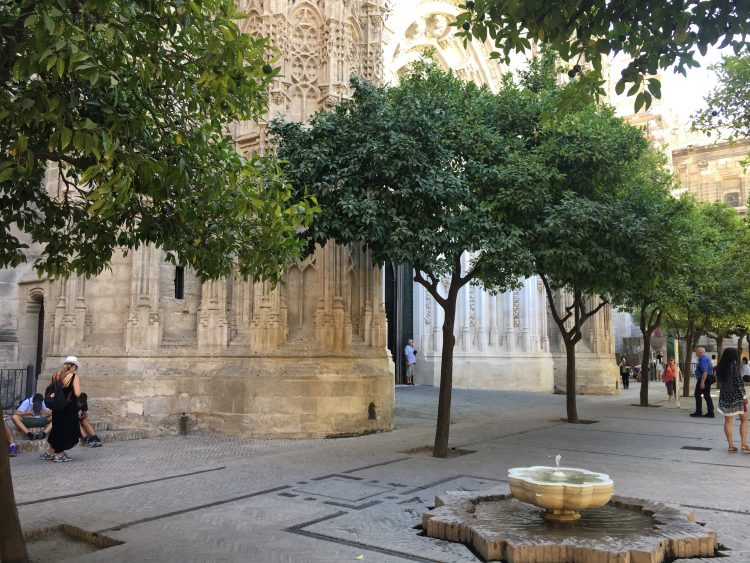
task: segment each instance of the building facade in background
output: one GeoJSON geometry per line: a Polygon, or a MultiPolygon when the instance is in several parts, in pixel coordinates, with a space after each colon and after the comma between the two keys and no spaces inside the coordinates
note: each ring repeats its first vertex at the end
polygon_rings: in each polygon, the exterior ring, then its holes
{"type": "MultiPolygon", "coordinates": [[[[360,247],[329,244],[290,269],[283,287],[233,277],[202,283],[190,270],[168,265],[159,249],[149,246],[114,259],[110,270],[95,278],[39,279],[30,266],[35,257],[33,245],[26,266],[0,271],[0,368],[33,366],[41,388],[65,355],[77,355],[82,363],[81,380],[97,415],[123,426],[173,430],[183,412],[200,428],[232,435],[276,437],[314,437],[357,434],[393,428],[394,365],[402,360],[406,338],[413,337],[419,353],[416,383],[439,384],[441,310],[419,285],[413,285],[408,269],[373,267],[370,252],[360,247]]],[[[488,57],[489,46],[473,43],[466,50],[450,26],[459,10],[455,1],[399,1],[387,7],[384,0],[244,0],[239,8],[248,16],[240,25],[245,32],[268,37],[279,50],[281,71],[270,89],[268,118],[280,115],[300,121],[350,95],[349,76],[357,75],[377,83],[396,83],[400,74],[428,48],[434,48],[438,62],[463,77],[496,88],[503,70],[488,57]]],[[[533,277],[519,290],[494,296],[478,287],[462,288],[453,379],[457,387],[564,391],[564,348],[549,315],[542,285],[533,277]]],[[[615,393],[617,376],[609,310],[604,310],[588,322],[578,349],[579,392],[615,393]]],[[[248,154],[266,149],[267,131],[261,124],[237,123],[232,131],[238,151],[248,154]]],[[[58,190],[56,173],[50,168],[48,189],[58,190]]]]}

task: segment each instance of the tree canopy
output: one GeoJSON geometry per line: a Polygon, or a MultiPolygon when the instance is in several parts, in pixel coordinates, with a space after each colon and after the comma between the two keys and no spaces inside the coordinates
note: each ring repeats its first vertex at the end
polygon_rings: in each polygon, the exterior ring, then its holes
{"type": "Polygon", "coordinates": [[[740,139],[750,137],[750,52],[745,52],[739,55],[723,57],[719,64],[710,67],[716,73],[717,85],[705,98],[705,108],[696,114],[694,126],[710,135],[715,135],[719,137],[726,136],[732,139],[740,139]]]}
{"type": "Polygon", "coordinates": [[[746,325],[750,300],[750,287],[743,273],[749,268],[747,250],[750,235],[745,218],[741,218],[733,208],[723,203],[707,203],[690,200],[684,216],[693,228],[683,230],[684,249],[682,254],[689,257],[683,266],[683,274],[675,277],[669,287],[665,308],[666,324],[679,332],[684,339],[686,356],[683,369],[689,371],[690,354],[701,335],[712,333],[727,336],[738,327],[746,325]]]}
{"type": "Polygon", "coordinates": [[[309,188],[322,209],[307,234],[312,242],[362,242],[372,250],[374,262],[408,264],[415,269],[415,278],[445,311],[438,423],[433,454],[439,458],[447,455],[456,302],[459,290],[471,281],[480,281],[490,288],[502,289],[515,284],[531,271],[530,255],[525,244],[523,222],[529,209],[539,205],[548,189],[551,171],[544,167],[536,148],[539,137],[534,134],[543,113],[553,109],[545,95],[519,88],[508,79],[497,95],[428,64],[418,63],[396,88],[378,87],[353,79],[353,97],[330,111],[318,113],[307,127],[296,123],[274,122],[270,129],[278,138],[279,157],[286,161],[285,174],[298,189],[309,188]]]}
{"type": "Polygon", "coordinates": [[[243,34],[235,22],[239,15],[232,0],[189,1],[160,0],[144,3],[131,0],[22,0],[0,4],[0,267],[16,266],[25,259],[29,241],[43,248],[35,264],[40,272],[54,275],[98,273],[107,265],[116,249],[131,249],[150,242],[164,248],[168,259],[192,266],[202,278],[225,275],[234,270],[276,280],[283,265],[297,256],[296,228],[308,218],[308,206],[292,202],[274,161],[267,159],[248,160],[237,153],[226,132],[232,122],[257,118],[264,111],[267,86],[276,72],[267,62],[270,52],[266,41],[243,34]],[[46,181],[48,163],[56,164],[53,177],[46,181]]]}
{"type": "Polygon", "coordinates": [[[746,44],[750,33],[750,3],[721,0],[687,0],[676,2],[665,2],[658,0],[542,0],[536,1],[514,0],[466,0],[463,6],[466,11],[459,15],[455,24],[459,27],[459,35],[468,39],[472,37],[493,42],[499,56],[507,62],[511,53],[529,50],[533,41],[552,49],[565,61],[572,62],[571,75],[579,75],[585,63],[591,64],[595,72],[585,72],[579,78],[590,91],[601,88],[601,58],[621,53],[631,59],[617,83],[617,91],[622,92],[631,84],[628,95],[636,95],[636,111],[642,105],[650,105],[651,97],[661,97],[659,81],[648,75],[656,75],[660,69],[671,67],[683,74],[691,67],[699,66],[695,58],[697,53],[705,54],[709,46],[726,47],[731,45],[737,53],[746,44]]]}

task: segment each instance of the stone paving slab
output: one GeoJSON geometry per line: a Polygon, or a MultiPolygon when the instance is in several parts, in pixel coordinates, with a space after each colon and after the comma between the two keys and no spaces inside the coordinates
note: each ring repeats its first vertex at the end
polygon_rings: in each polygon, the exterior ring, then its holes
{"type": "Polygon", "coordinates": [[[432,443],[438,390],[420,387],[398,387],[395,432],[336,440],[252,440],[200,435],[164,437],[113,443],[99,449],[73,448],[74,461],[63,465],[40,461],[31,452],[12,459],[15,493],[25,530],[68,523],[121,540],[124,544],[70,559],[76,561],[239,561],[278,562],[381,561],[478,561],[474,554],[462,545],[425,538],[416,527],[436,496],[450,490],[480,490],[504,483],[509,466],[551,464],[556,453],[563,454],[563,465],[579,466],[607,473],[614,479],[616,494],[647,499],[696,512],[698,520],[717,530],[729,556],[721,561],[750,561],[750,455],[726,453],[721,419],[691,420],[688,409],[631,407],[638,393],[632,389],[617,397],[579,397],[579,416],[600,421],[590,425],[569,425],[558,421],[564,413],[565,396],[513,392],[454,391],[451,446],[475,450],[473,454],[442,460],[402,452],[432,443]],[[45,500],[39,483],[62,485],[68,493],[64,498],[45,500]],[[710,450],[685,450],[684,446],[706,447],[710,450]]]}

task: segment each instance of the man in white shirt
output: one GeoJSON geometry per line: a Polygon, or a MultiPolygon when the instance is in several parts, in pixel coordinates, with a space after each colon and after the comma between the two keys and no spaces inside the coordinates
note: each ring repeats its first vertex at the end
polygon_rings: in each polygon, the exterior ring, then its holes
{"type": "Polygon", "coordinates": [[[409,339],[405,348],[404,353],[407,366],[406,379],[406,385],[414,385],[413,380],[414,370],[416,362],[416,357],[414,356],[418,353],[413,349],[413,340],[409,339]]]}
{"type": "Polygon", "coordinates": [[[16,427],[20,431],[27,436],[28,440],[44,439],[51,429],[51,412],[47,407],[43,400],[44,398],[41,393],[37,393],[22,402],[11,418],[16,427]],[[42,431],[33,432],[29,430],[31,428],[42,428],[42,431]]]}

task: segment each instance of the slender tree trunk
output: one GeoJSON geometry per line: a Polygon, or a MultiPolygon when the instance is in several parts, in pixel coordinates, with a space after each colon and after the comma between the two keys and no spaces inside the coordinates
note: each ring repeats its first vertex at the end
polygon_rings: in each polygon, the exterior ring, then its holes
{"type": "Polygon", "coordinates": [[[683,383],[683,397],[690,397],[690,384],[691,370],[690,361],[695,338],[695,332],[694,321],[689,321],[685,339],[684,361],[682,365],[683,383]]]}
{"type": "Polygon", "coordinates": [[[564,338],[566,353],[566,397],[567,423],[579,423],[577,411],[576,394],[576,358],[575,351],[576,341],[571,338],[564,338]]]}
{"type": "Polygon", "coordinates": [[[443,458],[447,457],[449,437],[452,387],[453,357],[455,343],[454,328],[456,309],[457,293],[452,282],[445,304],[444,310],[443,339],[441,357],[441,372],[439,394],[438,412],[435,439],[433,449],[433,457],[443,458]]]}
{"type": "Polygon", "coordinates": [[[716,343],[716,347],[717,351],[716,356],[716,361],[718,362],[723,352],[723,347],[724,333],[718,332],[717,330],[717,334],[714,339],[716,343]]]}
{"type": "Polygon", "coordinates": [[[747,332],[743,330],[739,330],[737,334],[738,334],[738,346],[737,344],[738,356],[740,358],[742,358],[743,350],[743,341],[747,333],[747,332]]]}
{"type": "Polygon", "coordinates": [[[640,406],[645,407],[649,406],[648,396],[649,384],[649,372],[650,362],[651,342],[653,334],[657,327],[661,325],[662,312],[661,308],[655,308],[647,315],[649,303],[644,301],[641,307],[641,316],[640,327],[643,335],[644,345],[641,365],[640,406]]]}
{"type": "Polygon", "coordinates": [[[26,563],[28,558],[13,491],[7,444],[0,447],[0,560],[4,563],[26,563]]]}
{"type": "Polygon", "coordinates": [[[640,407],[649,407],[648,397],[649,383],[649,372],[648,368],[650,363],[651,340],[653,329],[647,326],[645,331],[643,331],[643,349],[641,366],[640,397],[640,407]]]}

